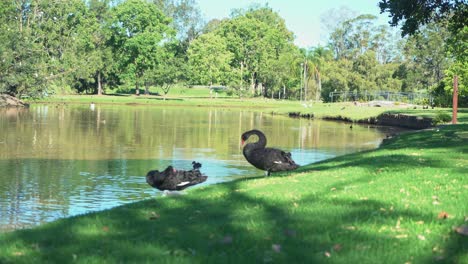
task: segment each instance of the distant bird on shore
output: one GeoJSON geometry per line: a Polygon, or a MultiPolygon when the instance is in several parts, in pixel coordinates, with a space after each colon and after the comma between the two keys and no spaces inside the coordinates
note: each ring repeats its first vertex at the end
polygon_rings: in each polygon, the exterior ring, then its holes
{"type": "Polygon", "coordinates": [[[273,148],[266,148],[266,138],[263,132],[254,129],[243,133],[241,137],[243,147],[243,154],[247,161],[255,167],[266,172],[266,175],[269,176],[271,172],[286,171],[295,169],[299,167],[293,160],[290,153],[279,149],[273,148]],[[258,141],[253,143],[249,143],[244,146],[245,142],[253,135],[258,135],[258,141]]]}
{"type": "Polygon", "coordinates": [[[193,169],[187,171],[183,170],[177,170],[172,166],[168,166],[164,171],[160,172],[157,170],[152,170],[147,173],[146,178],[146,182],[152,187],[162,191],[178,191],[183,190],[189,187],[206,181],[208,177],[200,172],[201,164],[196,161],[192,162],[193,169]]]}

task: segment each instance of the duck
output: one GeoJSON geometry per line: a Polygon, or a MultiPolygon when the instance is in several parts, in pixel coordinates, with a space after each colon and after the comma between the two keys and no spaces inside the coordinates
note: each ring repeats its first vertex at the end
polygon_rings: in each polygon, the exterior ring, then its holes
{"type": "Polygon", "coordinates": [[[247,161],[252,165],[258,169],[263,170],[267,176],[270,176],[271,172],[288,171],[296,169],[300,166],[292,159],[291,153],[275,148],[270,148],[266,147],[267,142],[265,134],[262,131],[255,129],[244,132],[241,137],[241,144],[243,147],[243,154],[247,161]],[[253,135],[258,135],[258,141],[256,142],[245,144],[245,142],[253,135]]]}
{"type": "Polygon", "coordinates": [[[208,177],[200,172],[201,164],[194,161],[193,163],[192,161],[193,169],[189,170],[177,170],[171,165],[161,172],[157,170],[151,170],[147,173],[146,178],[146,182],[152,187],[162,191],[180,191],[192,186],[202,183],[206,181],[208,177]]]}

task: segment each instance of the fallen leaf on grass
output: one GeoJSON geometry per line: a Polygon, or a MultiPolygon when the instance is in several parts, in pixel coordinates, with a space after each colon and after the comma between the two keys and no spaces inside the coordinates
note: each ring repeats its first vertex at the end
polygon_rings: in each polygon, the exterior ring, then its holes
{"type": "Polygon", "coordinates": [[[421,235],[419,235],[417,236],[419,240],[426,240],[425,236],[421,235]]]}
{"type": "Polygon", "coordinates": [[[108,232],[109,231],[109,227],[105,226],[101,229],[105,232],[108,232]]]}
{"type": "Polygon", "coordinates": [[[447,212],[443,211],[438,214],[438,219],[446,219],[450,216],[449,215],[447,212]]]}
{"type": "Polygon", "coordinates": [[[272,247],[273,251],[279,253],[281,252],[281,245],[279,244],[273,244],[272,247]]]}
{"type": "Polygon", "coordinates": [[[342,245],[340,244],[336,244],[333,246],[333,250],[337,252],[341,251],[342,247],[342,245]]]}
{"type": "Polygon", "coordinates": [[[155,220],[159,218],[160,216],[160,215],[154,212],[152,212],[149,218],[149,220],[155,220]]]}
{"type": "Polygon", "coordinates": [[[284,234],[287,236],[292,237],[296,237],[296,231],[292,229],[286,229],[285,231],[284,229],[284,234]]]}
{"type": "Polygon", "coordinates": [[[196,255],[196,250],[195,250],[191,248],[186,249],[193,255],[196,255]]]}
{"type": "Polygon", "coordinates": [[[467,225],[463,225],[461,226],[460,226],[456,228],[455,229],[456,232],[461,235],[468,236],[468,227],[467,225]]]}
{"type": "Polygon", "coordinates": [[[327,251],[324,253],[325,256],[329,258],[330,256],[331,258],[331,253],[327,251]]]}
{"type": "Polygon", "coordinates": [[[220,243],[225,244],[231,244],[233,240],[232,236],[228,236],[230,235],[223,237],[220,242],[220,243]]]}
{"type": "Polygon", "coordinates": [[[22,252],[14,252],[13,255],[16,256],[21,256],[25,254],[22,252]]]}

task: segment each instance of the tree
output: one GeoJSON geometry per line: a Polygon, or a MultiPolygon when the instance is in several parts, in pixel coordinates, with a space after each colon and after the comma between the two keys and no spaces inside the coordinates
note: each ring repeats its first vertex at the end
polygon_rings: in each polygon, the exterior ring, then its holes
{"type": "Polygon", "coordinates": [[[196,1],[192,0],[155,0],[153,1],[159,9],[163,11],[166,16],[172,18],[172,26],[176,29],[177,35],[177,39],[186,46],[199,35],[204,25],[202,18],[201,13],[196,1]]]}
{"type": "Polygon", "coordinates": [[[164,45],[164,49],[160,54],[159,63],[152,69],[146,72],[145,73],[145,94],[148,95],[149,93],[149,85],[155,85],[160,88],[164,95],[164,100],[172,87],[183,79],[182,73],[186,73],[186,67],[184,62],[184,58],[180,56],[176,56],[177,45],[175,41],[171,43],[167,43],[164,45]]]}
{"type": "Polygon", "coordinates": [[[411,35],[417,32],[421,26],[427,24],[432,21],[434,22],[438,22],[447,20],[450,21],[450,31],[454,33],[458,32],[468,25],[468,5],[465,0],[439,0],[435,1],[431,0],[381,0],[379,3],[381,13],[388,12],[392,18],[389,23],[393,26],[398,26],[401,22],[402,35],[411,35]]]}
{"type": "Polygon", "coordinates": [[[29,25],[26,21],[30,16],[30,5],[25,1],[0,1],[0,54],[2,59],[0,61],[0,92],[9,94],[15,96],[40,94],[45,88],[44,82],[45,78],[44,73],[38,67],[42,62],[42,55],[40,46],[33,41],[33,33],[29,25]]]}
{"type": "Polygon", "coordinates": [[[406,74],[405,83],[422,84],[431,89],[436,96],[439,104],[444,105],[451,104],[448,98],[453,86],[453,76],[458,75],[462,81],[460,95],[464,96],[467,88],[464,83],[466,72],[463,68],[467,66],[468,48],[467,40],[468,32],[468,5],[465,0],[441,0],[437,1],[421,0],[381,0],[379,4],[382,13],[389,12],[392,18],[389,23],[393,26],[398,26],[401,22],[402,35],[412,35],[407,45],[407,50],[412,50],[411,55],[415,63],[407,62],[403,67],[411,70],[406,74]]]}
{"type": "Polygon", "coordinates": [[[35,96],[41,96],[51,91],[49,87],[65,87],[71,84],[75,78],[88,78],[87,66],[86,68],[88,56],[82,56],[86,51],[87,46],[86,41],[87,16],[85,4],[82,0],[58,1],[39,0],[35,1],[27,0],[16,0],[4,5],[4,9],[7,20],[5,21],[8,26],[7,32],[12,33],[9,39],[4,46],[9,48],[11,57],[7,55],[3,65],[6,69],[3,86],[13,94],[19,95],[24,94],[35,96]]]}
{"type": "Polygon", "coordinates": [[[227,84],[231,78],[230,74],[231,70],[230,64],[233,57],[232,53],[227,50],[227,44],[225,39],[212,33],[204,34],[192,42],[187,52],[189,68],[189,79],[192,84],[200,84],[212,86],[214,84],[227,84]]]}
{"type": "Polygon", "coordinates": [[[315,96],[316,102],[320,100],[322,89],[322,79],[321,74],[326,62],[332,60],[333,56],[332,51],[329,49],[324,47],[319,46],[311,49],[307,53],[307,60],[309,67],[309,72],[308,76],[315,81],[315,96]]]}
{"type": "Polygon", "coordinates": [[[298,48],[292,44],[284,48],[277,58],[273,57],[266,61],[264,67],[261,68],[260,75],[263,79],[263,82],[266,87],[270,87],[269,94],[264,95],[274,98],[276,94],[278,99],[293,98],[297,89],[299,86],[299,73],[298,69],[303,57],[298,48]]]}
{"type": "Polygon", "coordinates": [[[120,66],[120,69],[124,76],[135,84],[135,93],[139,96],[139,88],[147,70],[155,68],[163,51],[162,43],[173,37],[174,31],[169,27],[170,21],[155,5],[139,0],[128,0],[116,6],[112,12],[114,16],[112,21],[111,28],[112,34],[111,41],[116,59],[120,66]]]}
{"type": "Polygon", "coordinates": [[[417,33],[416,33],[408,39],[404,47],[404,54],[406,58],[404,62],[406,71],[404,80],[405,90],[415,91],[418,90],[429,90],[439,86],[444,77],[444,72],[452,62],[452,60],[446,56],[446,43],[450,34],[444,26],[436,23],[430,23],[417,33]]]}
{"type": "Polygon", "coordinates": [[[92,47],[90,56],[92,59],[90,66],[94,68],[93,79],[93,83],[95,83],[95,93],[101,96],[104,92],[104,80],[108,78],[113,69],[112,65],[114,65],[112,55],[112,51],[108,43],[110,37],[110,33],[107,27],[107,24],[110,18],[109,10],[110,11],[109,4],[110,0],[90,0],[88,3],[90,18],[93,22],[90,27],[91,32],[91,36],[89,45],[92,47]]]}
{"type": "Polygon", "coordinates": [[[293,35],[286,27],[283,19],[268,7],[243,10],[239,10],[235,12],[233,18],[222,23],[214,32],[218,35],[226,39],[228,49],[233,55],[233,59],[231,63],[231,67],[242,72],[242,78],[247,77],[250,79],[250,87],[253,94],[262,94],[266,96],[268,92],[268,87],[259,84],[264,81],[266,76],[261,76],[263,69],[267,66],[265,63],[274,59],[278,59],[280,55],[293,40],[293,35]],[[258,89],[262,86],[262,90],[258,89]]]}

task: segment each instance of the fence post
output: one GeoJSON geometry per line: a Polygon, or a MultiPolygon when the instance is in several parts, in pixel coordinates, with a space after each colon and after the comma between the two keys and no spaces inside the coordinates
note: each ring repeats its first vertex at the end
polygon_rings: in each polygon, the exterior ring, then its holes
{"type": "Polygon", "coordinates": [[[457,124],[457,117],[458,99],[458,76],[456,75],[454,76],[454,80],[453,101],[453,105],[452,120],[452,124],[457,124]]]}

